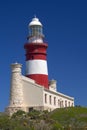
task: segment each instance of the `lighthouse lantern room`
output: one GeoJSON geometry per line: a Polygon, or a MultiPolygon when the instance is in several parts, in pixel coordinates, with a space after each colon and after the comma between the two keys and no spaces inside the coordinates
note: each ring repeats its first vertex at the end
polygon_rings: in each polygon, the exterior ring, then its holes
{"type": "Polygon", "coordinates": [[[26,51],[26,76],[34,80],[35,80],[36,83],[43,86],[48,89],[49,88],[48,85],[48,75],[47,60],[47,53],[46,51],[48,46],[45,42],[44,44],[43,37],[44,39],[43,31],[43,27],[41,23],[38,18],[34,17],[36,18],[33,18],[31,22],[29,24],[28,29],[29,27],[29,32],[28,41],[24,46],[24,47],[26,51]]]}
{"type": "Polygon", "coordinates": [[[39,43],[43,43],[43,39],[44,35],[43,34],[42,25],[38,18],[34,17],[36,18],[33,18],[31,22],[29,24],[29,37],[28,38],[30,43],[37,43],[38,42],[39,43]]]}

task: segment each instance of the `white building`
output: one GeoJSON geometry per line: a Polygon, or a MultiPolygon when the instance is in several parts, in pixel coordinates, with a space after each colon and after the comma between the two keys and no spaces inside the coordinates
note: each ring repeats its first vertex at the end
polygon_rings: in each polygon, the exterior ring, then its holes
{"type": "Polygon", "coordinates": [[[12,71],[11,76],[11,80],[10,101],[9,105],[6,109],[6,112],[11,115],[18,110],[23,110],[27,112],[31,111],[33,109],[42,110],[46,110],[51,111],[57,108],[68,107],[74,106],[74,98],[66,95],[59,92],[57,92],[57,85],[55,80],[48,81],[48,73],[46,57],[46,50],[48,45],[42,41],[44,36],[42,30],[42,25],[39,20],[38,18],[33,18],[29,25],[30,33],[29,31],[28,42],[24,47],[26,51],[26,76],[23,76],[21,73],[22,65],[18,63],[15,63],[11,65],[11,69],[12,71]]]}

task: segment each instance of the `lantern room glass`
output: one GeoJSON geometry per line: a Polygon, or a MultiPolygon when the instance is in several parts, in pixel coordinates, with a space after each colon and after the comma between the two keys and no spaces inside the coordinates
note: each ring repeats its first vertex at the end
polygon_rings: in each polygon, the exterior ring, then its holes
{"type": "Polygon", "coordinates": [[[35,26],[31,26],[29,32],[29,36],[43,36],[43,34],[42,27],[37,25],[33,25],[35,26]]]}

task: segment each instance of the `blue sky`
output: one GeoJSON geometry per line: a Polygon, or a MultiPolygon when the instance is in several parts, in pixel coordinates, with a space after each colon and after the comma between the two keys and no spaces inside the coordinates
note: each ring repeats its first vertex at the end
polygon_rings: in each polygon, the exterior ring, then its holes
{"type": "Polygon", "coordinates": [[[10,89],[11,71],[10,67],[11,63],[18,62],[22,64],[23,65],[22,70],[22,74],[25,75],[25,55],[24,44],[26,43],[28,34],[28,23],[30,22],[34,15],[35,15],[39,18],[43,25],[45,40],[48,44],[48,52],[47,50],[48,56],[47,54],[48,63],[49,79],[53,79],[57,80],[57,85],[58,91],[69,95],[74,97],[75,99],[75,105],[87,106],[87,5],[86,0],[85,1],[71,0],[67,1],[63,0],[32,0],[34,1],[26,0],[1,0],[0,3],[0,58],[0,111],[4,111],[5,107],[8,106],[9,102],[10,89]]]}

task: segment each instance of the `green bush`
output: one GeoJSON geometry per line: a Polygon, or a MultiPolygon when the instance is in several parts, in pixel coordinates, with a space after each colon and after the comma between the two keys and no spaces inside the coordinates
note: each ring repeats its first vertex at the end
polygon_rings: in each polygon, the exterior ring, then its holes
{"type": "Polygon", "coordinates": [[[12,117],[12,118],[19,117],[20,117],[26,114],[27,113],[21,110],[19,110],[13,114],[12,117]]]}

